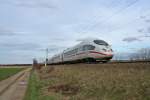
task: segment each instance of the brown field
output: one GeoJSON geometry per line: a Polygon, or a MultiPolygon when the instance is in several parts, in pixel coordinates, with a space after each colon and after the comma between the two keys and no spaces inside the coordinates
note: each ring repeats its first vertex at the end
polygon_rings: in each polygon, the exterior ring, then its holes
{"type": "MultiPolygon", "coordinates": [[[[38,78],[36,79],[38,83],[37,87],[39,88],[36,90],[40,92],[36,94],[38,98],[36,99],[41,100],[150,100],[150,63],[115,63],[113,64],[83,64],[61,65],[53,65],[43,68],[39,71],[37,71],[38,73],[38,78]]],[[[31,100],[35,100],[33,99],[28,99],[31,100]]]]}

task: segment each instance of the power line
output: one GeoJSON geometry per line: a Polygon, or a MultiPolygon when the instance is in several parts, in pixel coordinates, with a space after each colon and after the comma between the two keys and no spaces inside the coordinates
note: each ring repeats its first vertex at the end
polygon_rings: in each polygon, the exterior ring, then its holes
{"type": "MultiPolygon", "coordinates": [[[[97,21],[97,19],[101,17],[100,15],[95,15],[93,19],[95,19],[95,21],[91,23],[88,24],[94,25],[97,21]]],[[[85,30],[89,28],[89,26],[87,24],[86,27],[85,26],[83,30],[85,30]]],[[[107,8],[109,8],[114,2],[113,0],[107,8]]],[[[114,0],[116,1],[118,0],[114,0]]],[[[119,1],[120,1],[121,0],[119,0],[119,1]]],[[[116,9],[116,6],[115,7],[116,9]]]]}
{"type": "Polygon", "coordinates": [[[105,25],[108,21],[109,20],[118,14],[122,12],[122,11],[127,9],[139,1],[140,0],[136,0],[132,2],[123,8],[119,10],[104,20],[102,20],[102,21],[95,24],[94,22],[93,24],[90,28],[86,28],[86,31],[83,32],[85,32],[89,30],[94,28],[95,27],[99,24],[101,23],[105,23],[105,25]]]}
{"type": "MultiPolygon", "coordinates": [[[[132,21],[130,21],[130,22],[125,24],[126,26],[134,22],[135,24],[135,22],[141,20],[139,19],[144,19],[139,17],[137,18],[132,21]]],[[[148,37],[150,36],[146,34],[141,36],[139,37],[148,37]]],[[[142,16],[148,16],[150,13],[150,12],[144,15],[142,16]]],[[[123,27],[120,27],[115,30],[118,30],[122,28],[123,27]]],[[[114,30],[110,31],[108,32],[110,33],[114,31],[114,30]]],[[[145,32],[140,32],[143,33],[145,32]]],[[[138,30],[138,29],[137,28],[137,30],[138,30]]]]}

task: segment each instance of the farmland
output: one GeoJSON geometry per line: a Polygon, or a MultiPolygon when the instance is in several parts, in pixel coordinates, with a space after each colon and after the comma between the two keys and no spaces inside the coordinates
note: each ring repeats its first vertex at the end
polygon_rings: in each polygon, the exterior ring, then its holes
{"type": "Polygon", "coordinates": [[[0,68],[0,81],[5,79],[11,76],[24,69],[25,68],[13,68],[10,67],[6,68],[0,68]]]}
{"type": "Polygon", "coordinates": [[[150,100],[150,63],[115,63],[113,64],[82,64],[60,65],[51,65],[47,67],[44,67],[40,70],[35,71],[31,74],[27,92],[26,91],[26,95],[25,100],[150,100]]]}

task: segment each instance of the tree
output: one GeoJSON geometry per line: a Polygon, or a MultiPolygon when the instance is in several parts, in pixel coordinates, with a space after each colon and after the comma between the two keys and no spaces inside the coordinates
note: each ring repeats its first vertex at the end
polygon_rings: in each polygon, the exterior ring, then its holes
{"type": "Polygon", "coordinates": [[[139,50],[135,53],[130,56],[130,60],[150,60],[150,48],[143,48],[139,50]]]}

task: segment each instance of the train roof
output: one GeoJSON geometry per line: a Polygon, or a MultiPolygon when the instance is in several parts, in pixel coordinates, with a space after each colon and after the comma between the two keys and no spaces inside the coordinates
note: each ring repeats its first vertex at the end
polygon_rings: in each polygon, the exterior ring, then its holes
{"type": "Polygon", "coordinates": [[[93,44],[94,41],[98,41],[106,43],[108,46],[108,43],[103,40],[96,38],[89,38],[87,39],[77,40],[81,42],[80,43],[72,47],[66,49],[62,52],[66,52],[74,49],[79,46],[87,44],[93,44]]]}

